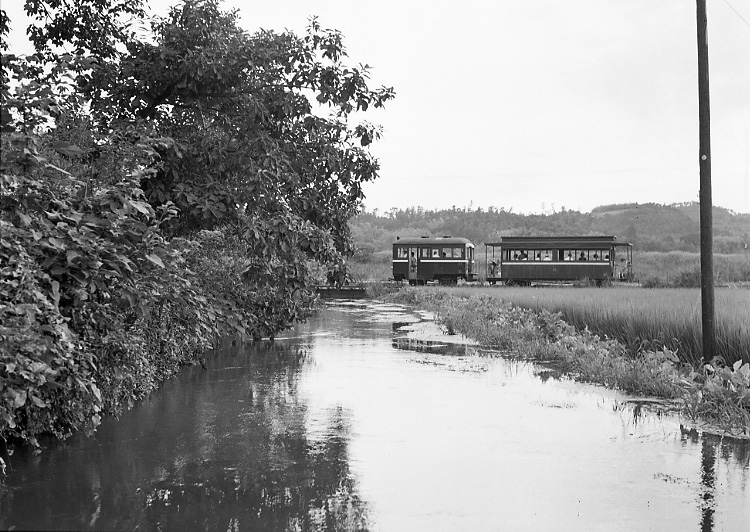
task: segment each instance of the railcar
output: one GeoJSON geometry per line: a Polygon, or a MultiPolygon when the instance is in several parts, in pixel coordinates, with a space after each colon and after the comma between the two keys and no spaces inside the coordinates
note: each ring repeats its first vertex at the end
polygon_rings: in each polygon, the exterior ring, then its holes
{"type": "Polygon", "coordinates": [[[632,244],[625,242],[618,242],[615,236],[571,236],[567,237],[502,237],[499,242],[485,243],[487,281],[493,284],[500,282],[510,285],[529,285],[533,282],[591,281],[598,285],[614,280],[632,282],[634,279],[632,261],[632,244]]]}
{"type": "Polygon", "coordinates": [[[465,238],[445,236],[439,237],[404,238],[398,239],[393,244],[393,253],[392,257],[393,277],[398,283],[407,279],[410,285],[422,285],[430,281],[437,281],[441,284],[455,284],[460,280],[475,281],[477,277],[474,257],[475,247],[473,243],[465,238]]]}

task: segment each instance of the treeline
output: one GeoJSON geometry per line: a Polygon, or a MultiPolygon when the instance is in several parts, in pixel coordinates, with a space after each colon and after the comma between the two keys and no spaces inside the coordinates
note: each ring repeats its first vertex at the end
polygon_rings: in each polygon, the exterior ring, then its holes
{"type": "Polygon", "coordinates": [[[348,67],[341,34],[311,22],[306,34],[263,32],[248,34],[237,25],[238,13],[223,11],[218,0],[184,0],[165,17],[150,20],[150,32],[132,33],[128,22],[146,17],[141,0],[81,0],[73,3],[44,0],[24,4],[34,22],[29,32],[37,53],[21,57],[8,53],[7,37],[11,22],[0,8],[1,89],[0,236],[0,437],[38,444],[37,437],[47,432],[62,438],[79,429],[93,431],[104,414],[118,414],[184,365],[195,362],[217,337],[229,333],[258,338],[272,336],[309,315],[313,307],[316,263],[336,273],[354,249],[348,222],[362,203],[362,183],[377,177],[378,165],[366,148],[381,132],[375,125],[353,123],[352,112],[381,106],[394,96],[391,88],[369,89],[367,67],[348,67]]]}
{"type": "MultiPolygon", "coordinates": [[[[387,213],[363,212],[353,219],[352,226],[359,258],[363,260],[374,253],[388,250],[396,236],[447,235],[467,237],[480,247],[482,243],[495,241],[504,236],[615,235],[619,240],[630,242],[641,252],[657,251],[664,252],[678,251],[697,252],[700,245],[698,203],[667,205],[646,203],[601,206],[588,213],[567,210],[546,214],[521,214],[494,208],[427,210],[421,208],[393,209],[387,213]]],[[[724,254],[746,253],[750,244],[750,214],[738,214],[720,207],[714,207],[714,252],[724,254]]]]}

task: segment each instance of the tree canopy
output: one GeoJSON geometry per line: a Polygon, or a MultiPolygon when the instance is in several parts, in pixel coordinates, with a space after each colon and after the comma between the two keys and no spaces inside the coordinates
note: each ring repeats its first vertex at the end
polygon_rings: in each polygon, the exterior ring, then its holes
{"type": "MultiPolygon", "coordinates": [[[[26,3],[26,12],[36,20],[28,32],[38,52],[26,58],[3,53],[0,254],[0,437],[21,437],[33,443],[37,434],[51,432],[63,437],[78,428],[94,429],[103,413],[118,413],[184,364],[196,361],[218,334],[237,333],[252,337],[272,336],[310,314],[314,301],[315,263],[338,271],[353,248],[348,221],[361,208],[362,184],[377,177],[378,164],[367,148],[381,134],[378,126],[356,120],[368,109],[381,107],[394,96],[393,88],[368,88],[369,66],[348,66],[342,35],[311,20],[306,35],[262,31],[251,35],[238,26],[238,12],[224,11],[217,0],[184,0],[165,17],[152,19],[149,33],[131,31],[127,16],[143,16],[142,1],[90,0],[34,0],[26,3]]],[[[6,50],[7,17],[0,11],[1,48],[6,50]]]]}

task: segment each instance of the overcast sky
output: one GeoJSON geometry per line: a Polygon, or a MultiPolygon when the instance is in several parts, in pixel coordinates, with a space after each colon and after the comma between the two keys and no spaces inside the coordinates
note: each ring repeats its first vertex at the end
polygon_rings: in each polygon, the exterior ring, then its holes
{"type": "MultiPolygon", "coordinates": [[[[367,120],[383,125],[385,135],[372,149],[381,162],[381,178],[365,188],[367,210],[421,206],[427,209],[492,206],[525,213],[567,209],[587,211],[599,205],[627,202],[672,203],[699,199],[696,17],[694,0],[465,0],[461,3],[420,0],[381,0],[367,3],[348,0],[226,0],[223,5],[240,9],[242,27],[252,32],[260,28],[303,32],[311,15],[317,15],[322,26],[342,31],[351,64],[366,63],[372,66],[372,85],[394,86],[397,96],[384,110],[368,114],[367,120]]],[[[708,0],[713,192],[714,204],[740,212],[750,212],[750,0],[708,0]]],[[[12,40],[20,50],[24,24],[18,24],[22,0],[7,0],[2,3],[13,21],[12,40]]],[[[153,12],[164,14],[174,0],[148,0],[153,12]]]]}

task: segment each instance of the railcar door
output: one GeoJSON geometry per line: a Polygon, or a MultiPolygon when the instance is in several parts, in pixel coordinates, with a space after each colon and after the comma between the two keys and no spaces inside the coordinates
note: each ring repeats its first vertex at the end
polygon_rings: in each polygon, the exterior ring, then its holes
{"type": "Polygon", "coordinates": [[[409,249],[408,258],[409,262],[408,277],[410,284],[415,284],[417,280],[418,265],[417,262],[418,258],[417,253],[418,251],[416,247],[410,247],[409,249]]]}

